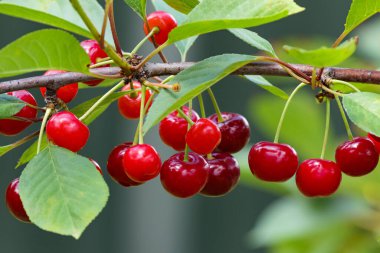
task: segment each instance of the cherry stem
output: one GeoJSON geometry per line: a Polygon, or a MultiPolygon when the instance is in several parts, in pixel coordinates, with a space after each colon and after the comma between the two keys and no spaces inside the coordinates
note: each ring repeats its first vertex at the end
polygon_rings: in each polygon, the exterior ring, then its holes
{"type": "Polygon", "coordinates": [[[91,69],[96,68],[106,65],[112,64],[115,62],[112,60],[106,60],[108,61],[103,61],[93,64],[88,67],[91,69]]]}
{"type": "Polygon", "coordinates": [[[286,103],[282,112],[276,132],[274,140],[274,143],[278,143],[281,130],[283,125],[287,110],[288,110],[290,104],[294,97],[297,93],[302,87],[306,86],[306,84],[305,83],[301,83],[295,88],[289,97],[286,103]]]}
{"type": "MultiPolygon", "coordinates": [[[[189,131],[192,125],[191,123],[190,125],[190,122],[191,121],[192,122],[191,118],[192,116],[192,100],[190,100],[189,103],[189,116],[190,121],[187,123],[189,123],[188,125],[188,131],[189,131]]],[[[187,162],[189,161],[189,152],[190,150],[188,145],[187,142],[185,148],[184,161],[187,162]]],[[[184,115],[187,117],[185,113],[184,115]]],[[[183,110],[179,109],[180,110],[182,111],[183,110]]],[[[179,112],[181,111],[177,111],[179,112]]]]}
{"type": "Polygon", "coordinates": [[[314,67],[312,72],[312,76],[311,83],[313,90],[317,85],[317,77],[316,68],[314,67]]]}
{"type": "Polygon", "coordinates": [[[353,135],[351,130],[350,127],[347,117],[345,113],[341,102],[339,97],[335,95],[335,99],[336,101],[340,112],[346,129],[349,140],[351,140],[353,139],[353,135]]]}
{"type": "Polygon", "coordinates": [[[199,104],[201,112],[201,116],[202,118],[206,118],[206,115],[204,103],[202,94],[199,94],[198,97],[199,104]]]}
{"type": "Polygon", "coordinates": [[[191,118],[191,110],[189,107],[189,116],[185,114],[185,112],[180,108],[178,108],[177,111],[179,115],[187,121],[190,126],[194,125],[194,123],[191,118]]]}
{"type": "MultiPolygon", "coordinates": [[[[138,142],[139,133],[140,125],[140,121],[135,132],[134,139],[132,146],[136,145],[138,142]]],[[[145,106],[144,110],[145,116],[149,108],[149,104],[152,102],[155,95],[155,92],[148,100],[145,106]]]]}
{"type": "Polygon", "coordinates": [[[146,90],[146,86],[143,85],[142,87],[141,94],[141,98],[140,113],[139,126],[138,124],[139,132],[139,144],[143,144],[143,126],[145,114],[145,106],[146,90]]]}
{"type": "Polygon", "coordinates": [[[44,130],[46,126],[47,121],[53,109],[49,107],[48,107],[44,115],[43,120],[41,124],[40,131],[39,130],[39,135],[37,147],[37,155],[40,152],[42,139],[43,138],[44,130]]]}
{"type": "Polygon", "coordinates": [[[321,88],[326,91],[332,94],[337,96],[342,97],[345,95],[341,93],[333,90],[323,85],[322,84],[321,88]]]}
{"type": "Polygon", "coordinates": [[[114,15],[114,1],[112,0],[108,1],[108,0],[106,1],[111,3],[109,3],[108,17],[110,22],[110,26],[113,38],[114,43],[116,50],[116,51],[121,57],[123,54],[123,52],[121,48],[120,43],[117,32],[116,27],[114,15]]]}
{"type": "Polygon", "coordinates": [[[139,42],[131,52],[132,55],[135,55],[138,51],[149,39],[150,38],[155,34],[159,32],[159,28],[158,27],[154,27],[149,33],[149,34],[144,37],[144,39],[139,42]]]}
{"type": "Polygon", "coordinates": [[[146,86],[156,88],[160,88],[169,89],[175,91],[179,91],[180,88],[178,84],[170,85],[162,83],[154,83],[147,81],[146,80],[143,84],[146,86]]]}
{"type": "Polygon", "coordinates": [[[213,92],[210,87],[207,91],[208,91],[209,96],[211,100],[215,111],[218,117],[218,122],[220,123],[224,121],[222,114],[218,105],[217,101],[213,92]]]}
{"type": "MultiPolygon", "coordinates": [[[[167,59],[162,51],[158,52],[158,53],[163,63],[168,63],[167,59]]],[[[150,34],[151,31],[151,28],[148,21],[146,16],[144,16],[144,22],[146,25],[150,34]]],[[[152,42],[155,48],[157,49],[158,47],[158,45],[154,36],[152,38],[152,42]]],[[[159,33],[159,30],[158,31],[159,33]]]]}
{"type": "MultiPolygon", "coordinates": [[[[98,63],[111,60],[111,58],[109,57],[103,57],[105,58],[101,58],[97,59],[97,63],[98,63]]],[[[130,58],[133,56],[129,53],[125,52],[123,52],[123,56],[129,58],[130,58]]]]}
{"type": "Polygon", "coordinates": [[[107,26],[107,19],[110,6],[111,2],[111,1],[106,0],[105,10],[104,13],[102,27],[100,36],[100,40],[99,44],[101,48],[104,48],[105,35],[107,26]]]}
{"type": "Polygon", "coordinates": [[[330,107],[330,101],[328,98],[326,101],[326,121],[324,137],[322,149],[321,156],[321,157],[319,158],[324,159],[326,150],[327,143],[329,134],[330,122],[330,116],[331,112],[330,107]]]}
{"type": "Polygon", "coordinates": [[[136,70],[141,68],[150,60],[156,55],[159,53],[168,46],[171,45],[167,42],[165,42],[165,43],[158,47],[147,56],[145,58],[142,62],[133,69],[137,69],[136,70]]]}
{"type": "Polygon", "coordinates": [[[333,85],[336,84],[341,84],[351,88],[352,89],[357,92],[361,92],[357,87],[352,84],[351,83],[339,80],[334,79],[330,81],[333,85]]]}

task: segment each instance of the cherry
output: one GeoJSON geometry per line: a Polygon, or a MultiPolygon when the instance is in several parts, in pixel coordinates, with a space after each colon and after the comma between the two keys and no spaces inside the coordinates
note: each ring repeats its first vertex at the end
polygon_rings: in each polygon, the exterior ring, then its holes
{"type": "Polygon", "coordinates": [[[93,163],[93,164],[97,170],[98,170],[101,175],[103,175],[103,173],[100,166],[96,161],[91,158],[88,159],[93,163]]]}
{"type": "Polygon", "coordinates": [[[161,169],[160,179],[163,186],[168,192],[177,197],[183,198],[187,198],[193,196],[201,191],[207,183],[209,166],[206,160],[201,156],[195,153],[190,152],[188,156],[188,161],[184,161],[184,153],[182,152],[174,155],[165,161],[161,169]]]}
{"type": "MultiPolygon", "coordinates": [[[[90,58],[91,63],[93,64],[97,63],[98,58],[99,59],[108,57],[108,56],[105,51],[102,50],[99,44],[96,40],[84,40],[86,41],[82,41],[80,44],[90,58]]],[[[103,80],[95,80],[93,81],[83,82],[89,86],[96,86],[100,84],[103,80]]],[[[105,65],[102,67],[108,67],[111,65],[105,65]]]]}
{"type": "Polygon", "coordinates": [[[366,138],[358,137],[350,141],[346,141],[337,148],[335,154],[336,162],[342,171],[346,174],[352,176],[362,176],[367,174],[373,171],[376,167],[378,163],[379,159],[379,154],[377,151],[375,146],[372,141],[366,138]]]}
{"type": "MultiPolygon", "coordinates": [[[[174,17],[170,14],[166,12],[162,11],[156,11],[147,16],[147,21],[151,30],[155,27],[159,28],[159,32],[154,35],[154,38],[157,44],[160,45],[164,44],[168,39],[168,35],[173,29],[177,27],[177,23],[174,17]]],[[[145,22],[144,27],[144,31],[147,36],[149,33],[148,25],[145,22]]]]}
{"type": "MultiPolygon", "coordinates": [[[[185,137],[188,130],[188,123],[185,119],[178,115],[178,111],[174,111],[162,120],[159,125],[159,134],[163,142],[174,149],[178,151],[182,151],[185,149],[186,143],[185,137]]],[[[197,122],[199,118],[198,114],[192,109],[191,117],[192,121],[197,122]]],[[[185,114],[189,116],[189,108],[183,105],[182,109],[185,114]]]]}
{"type": "Polygon", "coordinates": [[[13,216],[19,220],[25,222],[30,222],[30,220],[23,206],[19,193],[18,184],[19,186],[19,178],[15,178],[8,186],[6,192],[6,202],[8,209],[13,216]]]}
{"type": "Polygon", "coordinates": [[[309,159],[302,162],[297,172],[296,177],[296,183],[298,188],[303,195],[310,197],[326,197],[332,195],[338,188],[340,184],[342,176],[341,170],[337,164],[331,161],[320,159],[309,159]]]}
{"type": "MultiPolygon", "coordinates": [[[[74,99],[78,92],[78,83],[72,83],[74,84],[69,84],[59,88],[57,91],[57,97],[63,101],[63,102],[68,103],[72,101],[74,99]]],[[[50,70],[46,72],[45,72],[44,76],[65,73],[65,71],[57,70],[50,70]]],[[[46,87],[42,87],[41,86],[40,91],[43,97],[45,97],[46,91],[47,90],[46,87]]]]}
{"type": "Polygon", "coordinates": [[[159,155],[155,149],[151,146],[146,144],[139,144],[126,149],[123,159],[123,165],[125,173],[134,181],[139,182],[145,182],[150,180],[156,177],[160,172],[161,164],[161,160],[159,155]]]}
{"type": "MultiPolygon", "coordinates": [[[[133,96],[133,94],[129,94],[122,97],[118,100],[118,105],[119,111],[125,118],[130,119],[138,119],[140,116],[140,109],[142,96],[141,95],[141,91],[140,91],[134,94],[137,94],[137,96],[133,96]]],[[[145,101],[144,105],[146,106],[149,99],[152,95],[151,91],[147,89],[145,95],[145,101]]],[[[139,82],[135,81],[132,86],[136,89],[137,89],[141,88],[141,84],[139,82]]],[[[130,85],[127,85],[122,88],[122,91],[125,91],[130,90],[130,85]]],[[[150,102],[149,107],[153,104],[151,103],[150,102]]]]}
{"type": "Polygon", "coordinates": [[[141,183],[136,182],[129,178],[125,172],[124,170],[123,163],[123,158],[126,150],[132,146],[132,143],[125,143],[115,147],[111,152],[108,159],[107,166],[108,172],[113,180],[115,181],[121,185],[127,187],[140,185],[141,183]]]}
{"type": "Polygon", "coordinates": [[[79,120],[73,113],[67,111],[63,111],[55,114],[50,118],[46,126],[46,130],[47,138],[52,142],[58,146],[71,150],[73,152],[77,152],[83,148],[86,144],[90,134],[88,127],[79,120]]]}
{"type": "Polygon", "coordinates": [[[215,123],[208,119],[202,118],[195,123],[190,129],[186,135],[186,142],[191,150],[199,154],[205,155],[211,153],[218,145],[221,141],[221,133],[218,127],[215,123]]]}
{"type": "Polygon", "coordinates": [[[236,159],[231,155],[227,153],[212,153],[212,158],[210,159],[206,158],[209,165],[208,174],[208,180],[205,186],[201,192],[203,195],[212,196],[220,196],[224,195],[233,190],[237,183],[240,177],[240,168],[238,163],[236,159]]]}
{"type": "Polygon", "coordinates": [[[234,153],[239,152],[248,142],[250,138],[250,129],[249,124],[245,117],[239,114],[226,112],[222,112],[223,122],[218,122],[218,118],[217,114],[214,114],[209,117],[208,118],[217,124],[221,132],[222,136],[221,142],[218,146],[216,150],[217,152],[221,152],[234,153]]]}
{"type": "Polygon", "coordinates": [[[251,172],[258,178],[265,181],[276,182],[282,182],[287,180],[291,178],[296,172],[298,165],[298,157],[296,151],[290,146],[286,144],[273,143],[269,142],[260,142],[253,145],[249,153],[248,161],[251,172]]]}
{"type": "Polygon", "coordinates": [[[380,137],[377,136],[370,133],[368,133],[368,138],[373,142],[376,147],[377,150],[380,154],[380,137]]]}
{"type": "MultiPolygon", "coordinates": [[[[6,119],[2,119],[0,122],[0,133],[5,135],[9,135],[9,136],[18,134],[24,130],[33,123],[29,121],[18,120],[6,119]]],[[[18,90],[20,91],[8,92],[7,94],[15,97],[33,106],[37,106],[37,103],[32,94],[25,90],[18,90]]],[[[29,106],[25,105],[18,113],[13,116],[15,116],[24,118],[29,119],[35,119],[37,115],[37,110],[29,106]]]]}

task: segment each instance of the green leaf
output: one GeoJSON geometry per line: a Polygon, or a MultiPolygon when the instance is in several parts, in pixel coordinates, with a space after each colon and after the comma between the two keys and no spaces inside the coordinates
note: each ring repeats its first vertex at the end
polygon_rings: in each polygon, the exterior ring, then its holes
{"type": "Polygon", "coordinates": [[[60,30],[47,29],[30,33],[13,42],[0,50],[0,78],[18,75],[31,72],[52,69],[80,72],[89,74],[87,66],[90,61],[88,56],[74,37],[68,33],[60,30]]]}
{"type": "Polygon", "coordinates": [[[270,55],[274,57],[278,58],[270,42],[260,36],[256,33],[246,29],[229,29],[229,31],[233,34],[238,38],[239,38],[248,44],[258,49],[266,52],[270,55]]]}
{"type": "Polygon", "coordinates": [[[26,106],[26,103],[23,101],[13,96],[12,96],[5,94],[0,94],[0,119],[8,118],[16,114],[22,109],[26,106]]]}
{"type": "Polygon", "coordinates": [[[287,100],[289,96],[288,95],[286,92],[279,88],[273,85],[263,77],[262,76],[254,75],[247,75],[242,77],[256,84],[260,87],[266,90],[274,95],[286,100],[287,100]]]}
{"type": "Polygon", "coordinates": [[[32,223],[44,230],[64,235],[70,235],[77,239],[79,238],[84,230],[101,211],[106,204],[109,196],[109,191],[103,177],[96,169],[89,159],[78,155],[67,150],[53,145],[48,145],[48,147],[35,157],[26,167],[23,171],[20,178],[19,189],[21,199],[24,207],[32,223]]]}
{"type": "Polygon", "coordinates": [[[199,1],[197,0],[164,0],[164,2],[176,10],[185,14],[187,14],[195,7],[199,4],[199,1]]]}
{"type": "Polygon", "coordinates": [[[153,103],[147,116],[143,129],[144,133],[147,133],[149,129],[155,125],[167,115],[201,93],[226,76],[243,66],[255,60],[256,57],[247,55],[229,54],[225,54],[209,58],[198,63],[180,73],[169,82],[172,84],[179,83],[181,86],[181,90],[177,92],[166,90],[162,90],[153,103]]]}
{"type": "Polygon", "coordinates": [[[146,15],[146,0],[124,0],[128,6],[129,5],[142,19],[145,19],[146,15]]]}
{"type": "MultiPolygon", "coordinates": [[[[93,37],[77,13],[71,5],[70,1],[66,0],[45,1],[27,0],[4,0],[0,2],[0,13],[24,19],[29,20],[63,29],[89,38],[93,37]]],[[[79,0],[82,6],[91,20],[100,32],[102,26],[104,11],[96,0],[79,0]]],[[[106,41],[112,41],[112,36],[109,30],[107,30],[106,37],[106,41]]]]}
{"type": "Polygon", "coordinates": [[[197,35],[230,28],[244,28],[262,25],[268,23],[275,21],[304,10],[292,0],[279,0],[275,1],[271,0],[203,0],[200,4],[195,7],[192,12],[189,13],[187,20],[175,29],[169,34],[169,42],[173,43],[177,41],[197,35]]]}
{"type": "Polygon", "coordinates": [[[7,153],[15,148],[16,147],[12,144],[4,146],[2,146],[0,148],[0,157],[1,157],[7,153]]]}
{"type": "Polygon", "coordinates": [[[378,94],[366,92],[358,92],[355,93],[344,95],[343,100],[343,104],[346,111],[350,119],[359,127],[365,131],[372,133],[380,137],[380,95],[378,94]]]}
{"type": "Polygon", "coordinates": [[[322,47],[318,49],[314,50],[307,50],[299,48],[288,46],[284,46],[284,48],[288,54],[294,58],[298,63],[307,64],[317,67],[335,66],[341,63],[350,57],[356,50],[356,45],[357,41],[356,38],[352,38],[339,46],[335,48],[322,47]]]}

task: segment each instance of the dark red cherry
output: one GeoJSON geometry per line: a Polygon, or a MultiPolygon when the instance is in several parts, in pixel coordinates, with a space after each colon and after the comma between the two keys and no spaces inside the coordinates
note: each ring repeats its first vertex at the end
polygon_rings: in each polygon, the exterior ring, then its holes
{"type": "Polygon", "coordinates": [[[331,161],[319,159],[309,159],[301,163],[298,170],[296,174],[296,183],[298,188],[300,192],[306,196],[311,197],[326,197],[331,195],[336,192],[340,184],[342,176],[341,170],[337,164],[331,161]]]}
{"type": "MultiPolygon", "coordinates": [[[[18,134],[24,130],[33,123],[29,121],[16,120],[8,119],[0,119],[0,133],[4,135],[8,135],[9,136],[18,134]]],[[[20,91],[8,92],[7,94],[15,97],[25,102],[30,105],[37,106],[37,103],[32,94],[25,90],[18,90],[20,91]]],[[[25,105],[18,113],[13,116],[15,116],[24,118],[29,119],[35,119],[37,116],[37,110],[29,106],[25,105]]]]}
{"type": "Polygon", "coordinates": [[[19,193],[18,185],[19,185],[19,178],[15,178],[9,185],[6,191],[6,202],[8,209],[13,216],[19,220],[25,222],[30,222],[30,220],[23,206],[19,193]]]}
{"type": "MultiPolygon", "coordinates": [[[[118,106],[120,114],[124,116],[125,118],[130,119],[138,119],[140,116],[140,109],[142,96],[141,95],[141,91],[137,92],[137,96],[130,95],[126,95],[122,97],[118,100],[118,106]]],[[[146,106],[149,99],[152,95],[151,91],[147,89],[145,95],[145,101],[144,105],[146,106]]],[[[136,89],[140,89],[141,88],[141,84],[135,80],[134,85],[135,90],[136,89]]],[[[122,91],[126,91],[130,90],[130,85],[127,85],[122,88],[122,91]]],[[[149,105],[149,107],[152,105],[152,101],[149,105]]]]}
{"type": "Polygon", "coordinates": [[[222,112],[223,122],[218,122],[218,118],[217,114],[213,114],[208,118],[218,125],[222,135],[221,142],[218,146],[216,150],[218,152],[234,153],[238,152],[244,148],[249,141],[250,137],[250,129],[249,124],[245,117],[239,114],[226,112],[222,112]]]}
{"type": "Polygon", "coordinates": [[[161,164],[161,160],[159,155],[157,151],[151,146],[147,144],[140,144],[131,147],[126,150],[123,159],[123,165],[125,173],[134,181],[139,182],[145,182],[150,180],[156,177],[160,172],[161,164]]]}
{"type": "Polygon", "coordinates": [[[379,154],[380,152],[380,137],[377,136],[370,133],[368,133],[368,137],[374,144],[378,152],[379,154]]]}
{"type": "Polygon", "coordinates": [[[111,152],[109,156],[107,164],[107,168],[108,172],[112,179],[121,185],[127,187],[140,185],[141,183],[136,182],[129,178],[125,172],[124,170],[123,163],[123,158],[126,150],[132,146],[132,143],[125,143],[115,147],[111,152]]]}
{"type": "MultiPolygon", "coordinates": [[[[174,111],[166,117],[160,122],[159,129],[159,134],[163,142],[167,145],[178,151],[182,151],[185,149],[186,143],[185,137],[188,130],[188,123],[182,116],[178,115],[178,111],[174,111]]],[[[199,115],[192,109],[191,118],[193,122],[199,121],[199,115]]],[[[182,109],[185,114],[189,116],[189,108],[183,105],[182,109]]]]}
{"type": "Polygon", "coordinates": [[[77,152],[83,148],[86,144],[90,134],[88,127],[79,120],[73,113],[67,111],[63,111],[55,114],[50,118],[46,126],[46,130],[47,138],[56,145],[70,150],[73,152],[77,152]]]}
{"type": "Polygon", "coordinates": [[[349,141],[347,141],[340,145],[336,150],[335,156],[336,162],[340,168],[342,172],[348,175],[353,176],[362,176],[367,174],[373,171],[376,167],[378,163],[379,159],[379,154],[377,151],[375,146],[372,141],[366,138],[359,137],[349,141]]]}
{"type": "Polygon", "coordinates": [[[273,143],[269,142],[260,142],[253,145],[249,153],[248,161],[251,172],[258,178],[265,181],[276,182],[280,182],[285,181],[291,178],[296,172],[298,165],[298,157],[296,151],[290,146],[286,144],[273,143]]]}
{"type": "Polygon", "coordinates": [[[184,198],[191,197],[198,193],[203,189],[207,182],[209,165],[203,157],[190,151],[187,162],[184,161],[184,153],[182,152],[172,156],[167,160],[164,163],[161,169],[160,177],[162,185],[168,192],[177,197],[184,198]]]}
{"type": "MultiPolygon", "coordinates": [[[[154,35],[155,42],[159,45],[161,45],[167,41],[169,33],[175,28],[177,27],[177,23],[174,17],[170,14],[166,12],[162,11],[156,11],[147,16],[147,21],[151,30],[155,27],[159,28],[159,32],[154,35]]],[[[144,31],[147,36],[149,32],[149,30],[147,24],[145,22],[144,27],[144,31]]]]}
{"type": "MultiPolygon", "coordinates": [[[[74,84],[69,84],[59,88],[57,91],[57,97],[63,101],[63,102],[68,103],[72,101],[74,99],[78,92],[78,83],[72,83],[74,84]]],[[[57,70],[50,70],[46,72],[45,72],[44,76],[50,75],[54,75],[58,74],[65,73],[65,71],[57,70]]],[[[45,97],[46,91],[46,87],[42,87],[41,86],[40,91],[43,97],[45,97]]]]}
{"type": "Polygon", "coordinates": [[[88,159],[93,163],[93,164],[97,170],[98,170],[101,175],[103,175],[103,173],[100,166],[96,161],[91,158],[88,159]]]}
{"type": "Polygon", "coordinates": [[[199,154],[205,155],[210,153],[218,146],[221,141],[221,133],[218,127],[215,123],[208,119],[202,118],[196,122],[190,129],[186,135],[186,142],[191,150],[199,154]]]}
{"type": "MultiPolygon", "coordinates": [[[[99,44],[96,40],[84,40],[86,41],[82,41],[80,44],[85,51],[88,55],[92,64],[98,63],[97,62],[98,59],[109,57],[108,56],[105,51],[102,50],[99,44]]],[[[96,86],[100,84],[103,80],[93,80],[95,81],[84,82],[89,86],[96,86]]],[[[105,65],[101,67],[108,67],[111,65],[105,65]]]]}
{"type": "Polygon", "coordinates": [[[228,193],[233,190],[237,183],[240,177],[240,168],[238,163],[236,159],[231,155],[227,153],[212,153],[212,158],[210,159],[206,158],[209,165],[208,174],[208,180],[205,186],[201,192],[203,195],[210,196],[222,196],[228,193]]]}

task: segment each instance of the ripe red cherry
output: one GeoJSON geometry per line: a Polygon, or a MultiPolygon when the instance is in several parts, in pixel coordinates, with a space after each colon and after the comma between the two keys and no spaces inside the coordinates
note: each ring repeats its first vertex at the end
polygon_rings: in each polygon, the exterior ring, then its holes
{"type": "Polygon", "coordinates": [[[88,127],[79,120],[75,115],[70,112],[66,111],[62,111],[53,115],[49,120],[46,126],[46,130],[47,138],[52,142],[58,146],[71,150],[73,152],[77,152],[83,148],[86,144],[90,134],[88,127]]]}
{"type": "Polygon", "coordinates": [[[221,133],[217,125],[213,122],[206,118],[202,118],[195,123],[190,129],[186,135],[186,142],[191,150],[199,154],[205,155],[211,153],[218,145],[221,141],[221,133]]]}
{"type": "MultiPolygon", "coordinates": [[[[7,119],[2,119],[0,122],[0,133],[4,135],[9,135],[9,136],[18,134],[24,130],[33,123],[32,122],[26,121],[7,119]]],[[[16,91],[7,93],[8,95],[16,97],[21,100],[33,106],[37,106],[36,100],[34,98],[31,93],[25,90],[16,91]]],[[[29,119],[35,119],[37,115],[37,110],[26,105],[18,112],[15,116],[24,118],[29,119]]]]}
{"type": "MultiPolygon", "coordinates": [[[[178,111],[174,111],[166,117],[160,122],[159,129],[159,134],[163,142],[174,149],[178,151],[182,151],[185,149],[186,143],[185,137],[188,130],[188,123],[185,119],[178,115],[178,111]]],[[[199,118],[198,114],[192,109],[191,117],[192,121],[197,122],[199,118]]],[[[189,108],[183,105],[182,109],[185,114],[189,116],[189,108]]]]}
{"type": "Polygon", "coordinates": [[[240,168],[238,163],[236,159],[231,155],[227,153],[212,153],[212,159],[206,159],[209,165],[208,174],[208,180],[205,186],[201,192],[203,195],[210,196],[220,196],[224,195],[233,190],[237,183],[240,177],[240,168]]]}
{"type": "MultiPolygon", "coordinates": [[[[122,97],[118,100],[118,106],[120,114],[124,116],[125,118],[130,119],[138,119],[140,116],[140,110],[142,95],[141,97],[141,92],[142,91],[138,92],[136,97],[134,97],[130,94],[122,97]]],[[[144,105],[146,106],[149,99],[152,95],[151,91],[147,89],[145,95],[145,101],[144,105]]],[[[138,89],[141,88],[141,84],[135,80],[134,84],[134,88],[138,89]]],[[[130,85],[127,85],[122,88],[122,91],[126,91],[130,90],[130,85]]],[[[153,104],[151,103],[150,102],[149,107],[153,104]]]]}
{"type": "Polygon", "coordinates": [[[380,137],[377,136],[370,133],[368,133],[368,137],[374,144],[378,152],[380,153],[380,137]]]}
{"type": "Polygon", "coordinates": [[[218,118],[217,114],[213,114],[208,118],[217,124],[221,132],[222,136],[221,142],[218,146],[216,150],[218,152],[235,153],[241,151],[248,142],[250,138],[250,129],[249,124],[245,117],[239,114],[226,112],[222,112],[222,116],[224,120],[223,122],[218,122],[218,118]]]}
{"type": "Polygon", "coordinates": [[[161,164],[161,160],[159,155],[155,149],[151,146],[146,144],[140,144],[131,147],[126,150],[123,159],[123,165],[125,173],[134,181],[139,182],[145,182],[150,180],[156,177],[160,172],[161,164]]]}
{"type": "MultiPolygon", "coordinates": [[[[100,46],[96,40],[84,40],[86,41],[82,41],[80,44],[90,58],[91,63],[93,64],[97,63],[97,59],[105,58],[109,56],[102,50],[100,46]]],[[[95,81],[84,82],[89,86],[96,86],[100,84],[103,80],[93,80],[95,81]]],[[[102,67],[108,67],[111,65],[105,65],[102,67]]]]}
{"type": "Polygon", "coordinates": [[[23,206],[19,193],[18,185],[19,185],[19,178],[15,178],[9,185],[6,191],[6,202],[8,209],[13,216],[19,220],[25,222],[30,222],[30,220],[23,206]]]}
{"type": "Polygon", "coordinates": [[[319,159],[309,159],[302,162],[297,172],[296,177],[296,183],[298,188],[303,195],[310,197],[326,197],[332,195],[338,188],[340,184],[342,176],[341,170],[337,164],[331,161],[319,159]]]}
{"type": "Polygon", "coordinates": [[[260,142],[253,145],[249,153],[248,161],[251,172],[258,178],[265,181],[276,182],[280,182],[285,181],[291,178],[296,172],[298,165],[298,157],[296,151],[290,146],[286,144],[282,144],[267,142],[260,142]]]}
{"type": "MultiPolygon", "coordinates": [[[[150,29],[154,29],[153,28],[158,26],[159,32],[154,35],[155,42],[159,45],[161,45],[167,41],[169,33],[175,28],[177,27],[177,23],[174,17],[170,14],[166,12],[162,11],[157,11],[152,13],[147,17],[147,21],[150,29]]],[[[144,31],[147,36],[149,32],[149,30],[147,24],[145,22],[144,27],[144,31]]]]}
{"type": "Polygon", "coordinates": [[[336,162],[342,171],[346,174],[352,176],[362,176],[367,174],[373,171],[376,167],[378,163],[379,159],[379,155],[373,142],[366,138],[359,137],[349,141],[347,141],[340,145],[336,150],[335,156],[336,162]]]}
{"type": "MultiPolygon", "coordinates": [[[[78,92],[78,83],[72,83],[74,84],[69,84],[59,88],[57,91],[57,97],[63,101],[63,102],[68,103],[72,101],[74,99],[78,92]]],[[[46,72],[45,72],[44,76],[65,73],[65,71],[57,70],[50,70],[46,72]]],[[[40,91],[43,97],[45,97],[46,91],[46,87],[42,87],[41,86],[40,91]]]]}
{"type": "Polygon", "coordinates": [[[160,177],[162,185],[168,192],[177,197],[184,198],[191,197],[198,193],[203,189],[207,182],[209,165],[203,157],[190,151],[187,162],[184,161],[184,153],[182,152],[174,155],[165,161],[161,169],[160,177]]]}
{"type": "Polygon", "coordinates": [[[124,170],[123,163],[123,158],[126,150],[131,147],[132,143],[125,143],[115,147],[111,152],[108,159],[107,166],[108,172],[114,181],[115,181],[121,185],[127,187],[140,185],[141,183],[136,182],[129,178],[125,172],[124,170]]]}
{"type": "Polygon", "coordinates": [[[97,170],[98,170],[101,175],[103,175],[103,173],[100,166],[96,161],[91,158],[88,159],[93,163],[93,164],[97,170]]]}

